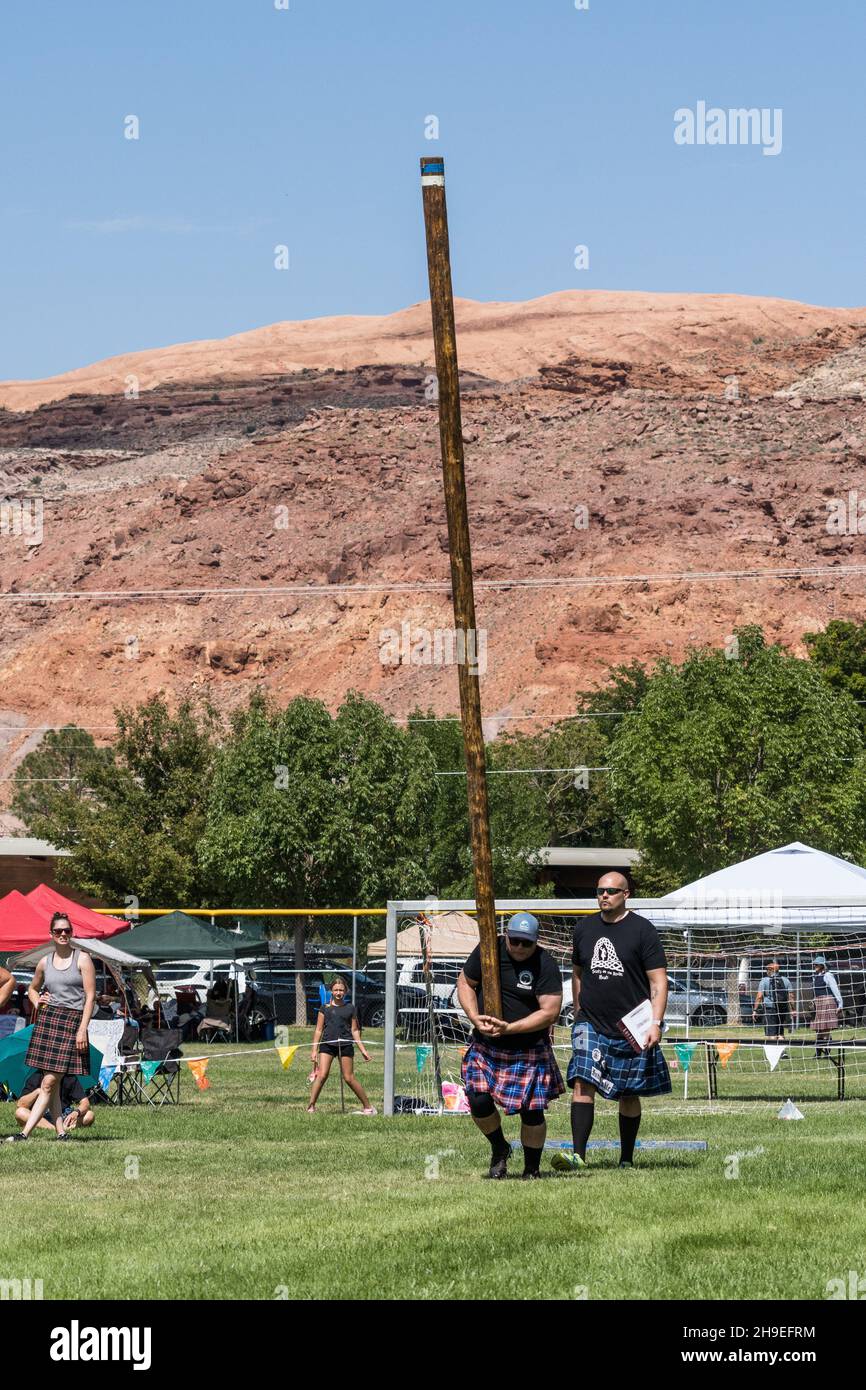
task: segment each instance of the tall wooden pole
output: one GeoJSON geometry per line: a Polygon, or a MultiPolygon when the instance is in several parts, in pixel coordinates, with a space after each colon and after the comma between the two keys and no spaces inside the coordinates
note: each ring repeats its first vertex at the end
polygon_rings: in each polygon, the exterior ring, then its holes
{"type": "Polygon", "coordinates": [[[440,436],[447,517],[462,727],[466,762],[469,815],[481,957],[484,1013],[501,1018],[502,1012],[492,873],[485,752],[482,728],[478,664],[469,655],[478,651],[464,463],[457,357],[443,158],[421,158],[421,177],[438,390],[440,436]]]}

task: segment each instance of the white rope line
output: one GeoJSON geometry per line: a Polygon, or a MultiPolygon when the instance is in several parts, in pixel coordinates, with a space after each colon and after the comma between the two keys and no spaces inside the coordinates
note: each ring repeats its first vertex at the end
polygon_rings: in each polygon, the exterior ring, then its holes
{"type": "MultiPolygon", "coordinates": [[[[114,1065],[117,1070],[140,1068],[142,1061],[173,1062],[177,1064],[199,1061],[223,1060],[232,1057],[248,1058],[269,1055],[280,1060],[276,1045],[263,1048],[246,1049],[242,1051],[225,1051],[188,1057],[156,1059],[129,1059],[112,1063],[102,1063],[107,1066],[114,1065]]],[[[684,1038],[664,1038],[659,1045],[670,1047],[686,1044],[716,1048],[719,1044],[717,1040],[684,1038]]],[[[820,1044],[832,1051],[844,1050],[866,1052],[866,1041],[851,1040],[820,1044]]],[[[754,1040],[729,1039],[720,1041],[723,1047],[735,1042],[738,1047],[762,1048],[766,1046],[783,1046],[754,1040]]],[[[419,1046],[433,1047],[432,1043],[406,1043],[396,1042],[395,1051],[415,1052],[419,1046]]],[[[786,1049],[790,1046],[795,1050],[815,1047],[815,1039],[804,1039],[783,1044],[786,1049]]],[[[442,1051],[470,1047],[470,1042],[438,1042],[437,1047],[442,1051]]],[[[552,1050],[571,1053],[573,1049],[571,1044],[551,1044],[552,1050]]],[[[386,1047],[384,1043],[364,1040],[363,1045],[368,1050],[386,1047]]],[[[301,1049],[307,1047],[305,1043],[279,1045],[301,1049]]],[[[353,1042],[345,1047],[358,1045],[353,1042]]]]}

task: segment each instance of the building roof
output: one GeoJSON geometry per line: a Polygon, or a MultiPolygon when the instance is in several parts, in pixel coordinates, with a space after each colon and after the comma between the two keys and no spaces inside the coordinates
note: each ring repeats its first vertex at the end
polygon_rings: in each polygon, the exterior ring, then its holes
{"type": "Polygon", "coordinates": [[[639,851],[621,847],[596,848],[544,847],[536,851],[533,857],[537,863],[555,867],[578,866],[615,866],[630,867],[639,860],[639,851]]]}
{"type": "Polygon", "coordinates": [[[69,857],[71,851],[57,848],[45,841],[33,838],[21,837],[0,837],[0,856],[32,858],[69,857]]]}

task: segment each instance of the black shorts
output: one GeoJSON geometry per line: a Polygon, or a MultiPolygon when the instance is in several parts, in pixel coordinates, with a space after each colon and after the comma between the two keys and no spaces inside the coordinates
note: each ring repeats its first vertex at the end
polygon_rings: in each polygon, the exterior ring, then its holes
{"type": "Polygon", "coordinates": [[[354,1057],[354,1044],[345,1042],[341,1043],[337,1042],[331,1043],[321,1043],[319,1047],[319,1052],[324,1053],[332,1057],[343,1056],[354,1057]]]}
{"type": "MultiPolygon", "coordinates": [[[[61,1106],[63,1110],[74,1108],[86,1096],[77,1076],[67,1075],[61,1078],[60,1087],[60,1094],[61,1106]]],[[[25,1095],[41,1088],[43,1073],[39,1071],[32,1071],[25,1081],[21,1094],[25,1095]]]]}

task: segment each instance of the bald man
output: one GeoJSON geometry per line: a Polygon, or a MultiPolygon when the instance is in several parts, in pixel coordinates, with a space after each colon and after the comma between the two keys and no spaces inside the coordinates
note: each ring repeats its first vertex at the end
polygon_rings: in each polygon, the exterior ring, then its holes
{"type": "Polygon", "coordinates": [[[622,873],[603,874],[598,885],[599,912],[583,919],[573,932],[573,1002],[572,1057],[566,1078],[573,1086],[571,1113],[573,1153],[556,1152],[551,1164],[561,1172],[585,1167],[586,1147],[593,1126],[596,1095],[619,1102],[620,1168],[631,1168],[641,1115],[640,1096],[671,1092],[670,1075],[659,1044],[667,1001],[667,964],[661,940],[652,922],[628,909],[629,885],[622,873]],[[619,1020],[645,1000],[651,1001],[653,1022],[643,1051],[637,1054],[619,1029],[619,1020]]]}

